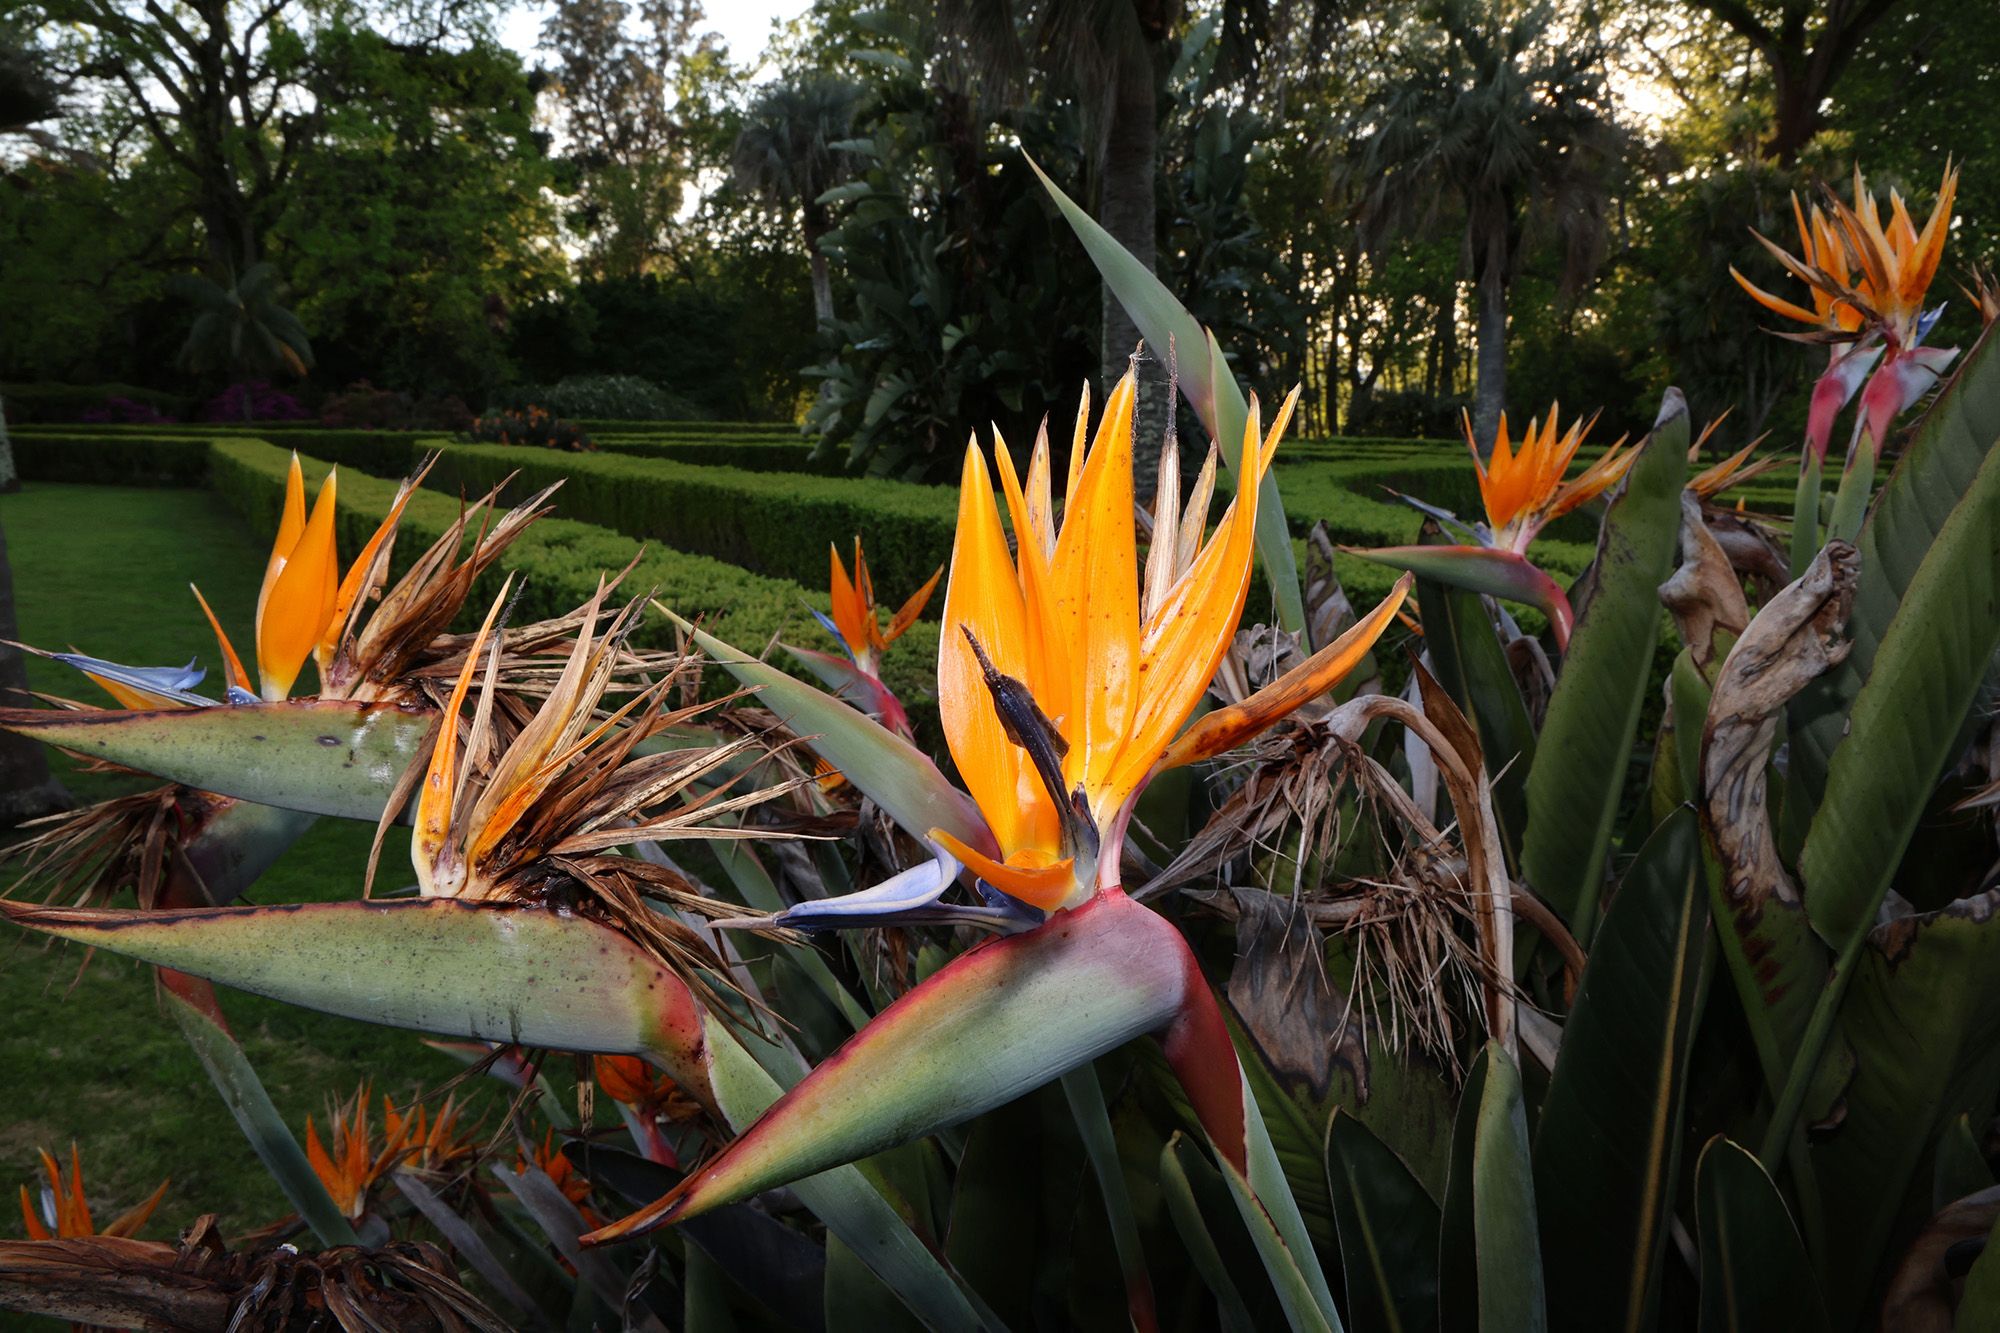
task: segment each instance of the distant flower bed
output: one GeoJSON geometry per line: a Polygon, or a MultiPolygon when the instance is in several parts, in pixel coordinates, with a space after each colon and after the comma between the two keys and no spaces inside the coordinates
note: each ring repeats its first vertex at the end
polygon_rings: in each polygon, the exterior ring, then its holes
{"type": "Polygon", "coordinates": [[[233,383],[204,405],[199,415],[200,420],[222,422],[251,421],[297,421],[310,419],[311,415],[297,398],[263,381],[233,383]]]}
{"type": "Polygon", "coordinates": [[[534,446],[573,452],[594,451],[596,447],[587,432],[573,422],[559,419],[540,407],[531,405],[522,410],[499,412],[480,417],[473,422],[469,432],[470,439],[479,442],[534,446]]]}

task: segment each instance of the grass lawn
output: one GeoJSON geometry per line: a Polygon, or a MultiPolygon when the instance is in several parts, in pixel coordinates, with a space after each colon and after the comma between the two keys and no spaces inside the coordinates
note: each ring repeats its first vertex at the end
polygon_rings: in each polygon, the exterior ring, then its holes
{"type": "MultiPolygon", "coordinates": [[[[203,1211],[219,1213],[226,1236],[275,1219],[290,1210],[249,1149],[174,1024],[156,1005],[151,969],[116,957],[42,945],[7,929],[0,952],[0,1085],[11,1091],[9,1116],[0,1125],[0,1185],[11,1216],[16,1185],[35,1178],[38,1146],[62,1152],[75,1140],[83,1155],[89,1201],[100,1225],[170,1176],[174,1184],[144,1235],[166,1239],[203,1211]]],[[[0,499],[24,641],[142,664],[180,663],[197,654],[217,681],[215,644],[186,585],[197,580],[246,658],[251,654],[250,619],[268,548],[209,492],[38,484],[0,499]]],[[[452,1076],[461,1066],[406,1034],[307,1012],[240,993],[223,992],[223,1008],[275,1101],[302,1138],[306,1113],[321,1117],[329,1097],[345,1098],[364,1077],[399,1100],[452,1076]]],[[[255,886],[253,901],[309,901],[357,896],[373,827],[322,820],[255,886]]],[[[80,800],[93,800],[131,789],[134,780],[81,773],[57,756],[58,772],[80,800]]],[[[94,694],[88,681],[54,664],[30,660],[34,687],[81,698],[94,694]]],[[[397,830],[384,849],[380,886],[407,882],[408,835],[397,830]]],[[[501,1104],[499,1085],[482,1080],[479,1105],[489,1110],[501,1104]]],[[[0,1236],[21,1235],[17,1220],[0,1223],[0,1236]]]]}

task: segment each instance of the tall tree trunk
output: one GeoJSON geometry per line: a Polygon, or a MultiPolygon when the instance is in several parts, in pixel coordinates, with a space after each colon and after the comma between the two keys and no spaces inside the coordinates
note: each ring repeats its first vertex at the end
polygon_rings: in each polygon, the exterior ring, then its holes
{"type": "Polygon", "coordinates": [[[802,212],[802,230],[808,258],[816,328],[823,331],[832,326],[834,315],[829,263],[818,243],[830,227],[826,219],[817,217],[815,207],[808,201],[802,212]]]}
{"type": "Polygon", "coordinates": [[[1497,431],[1498,419],[1505,406],[1506,388],[1506,288],[1504,263],[1489,255],[1478,283],[1478,313],[1473,421],[1475,438],[1482,451],[1491,446],[1497,431]]]}
{"type": "MultiPolygon", "coordinates": [[[[70,807],[74,803],[66,790],[50,773],[41,744],[9,732],[0,732],[0,827],[11,827],[24,821],[70,807]]],[[[10,561],[4,531],[0,528],[0,706],[24,707],[31,703],[23,655],[10,644],[19,637],[10,561]]],[[[20,489],[5,425],[4,406],[0,406],[0,492],[20,489]]]]}
{"type": "MultiPolygon", "coordinates": [[[[1119,62],[1100,176],[1098,222],[1149,271],[1156,269],[1156,224],[1157,95],[1151,61],[1142,43],[1132,42],[1119,62]]],[[[1167,413],[1168,347],[1148,347],[1139,367],[1140,391],[1135,417],[1135,486],[1141,500],[1150,500],[1154,490],[1167,413]]],[[[1127,369],[1141,336],[1107,284],[1102,292],[1100,353],[1102,389],[1098,397],[1100,404],[1127,369]]],[[[1180,356],[1201,355],[1205,349],[1177,349],[1180,356]]]]}

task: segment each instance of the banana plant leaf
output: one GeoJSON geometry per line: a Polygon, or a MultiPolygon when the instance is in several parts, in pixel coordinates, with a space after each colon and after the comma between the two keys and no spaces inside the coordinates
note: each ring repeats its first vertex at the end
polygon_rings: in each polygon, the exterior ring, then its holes
{"type": "MultiPolygon", "coordinates": [[[[1833,754],[1825,788],[1799,858],[1807,911],[1817,932],[1838,951],[1871,925],[1931,793],[1961,742],[1963,724],[2000,648],[2000,449],[1991,449],[1903,588],[1897,615],[1884,631],[1846,721],[1846,739],[1833,754]]],[[[1867,570],[1867,552],[1850,624],[1858,653],[1867,570]]]]}
{"type": "Polygon", "coordinates": [[[1893,1235],[1924,1220],[1932,1212],[1931,1177],[1921,1170],[1939,1137],[1963,1111],[1985,1116],[2000,1093],[2000,988],[2000,889],[1937,912],[1899,918],[1871,931],[1840,1013],[1838,1034],[1854,1055],[1853,1073],[1842,1098],[1843,1115],[1837,1128],[1811,1149],[1823,1199],[1828,1254],[1823,1264],[1830,1310],[1836,1314],[1862,1310],[1893,1235]]]}
{"type": "Polygon", "coordinates": [[[1704,1148],[1697,1166],[1696,1189],[1700,1268],[1699,1333],[1759,1333],[1782,1328],[1800,1333],[1827,1333],[1829,1322],[1812,1267],[1797,1228],[1775,1184],[1750,1151],[1719,1135],[1704,1148]]]}
{"type": "Polygon", "coordinates": [[[437,715],[431,709],[329,699],[141,712],[0,709],[0,727],[94,758],[103,759],[205,791],[295,811],[367,821],[379,820],[386,797],[428,737],[437,715]]]}
{"type": "Polygon", "coordinates": [[[1670,390],[1659,418],[1604,517],[1595,566],[1596,589],[1581,614],[1549,703],[1527,785],[1528,819],[1521,861],[1529,885],[1587,947],[1593,932],[1624,779],[1644,703],[1664,611],[1656,590],[1673,572],[1687,466],[1688,421],[1679,391],[1670,390]]]}
{"type": "Polygon", "coordinates": [[[1439,1282],[1439,1324],[1448,1333],[1506,1330],[1516,1333],[1544,1333],[1548,1326],[1541,1253],[1536,1224],[1536,1199],[1521,1083],[1517,1067],[1502,1047],[1490,1040],[1469,1071],[1452,1140],[1452,1169],[1442,1207],[1439,1282]]]}
{"type": "Polygon", "coordinates": [[[1606,914],[1573,1004],[1536,1131],[1535,1181],[1552,1319],[1559,1327],[1642,1333],[1655,1320],[1676,1194],[1681,1125],[1694,1030],[1699,1020],[1704,949],[1708,936],[1708,906],[1695,813],[1685,806],[1670,816],[1641,849],[1606,914]]]}
{"type": "MultiPolygon", "coordinates": [[[[1492,777],[1494,802],[1509,860],[1517,863],[1527,819],[1526,776],[1532,771],[1536,745],[1534,726],[1490,616],[1479,595],[1420,577],[1415,589],[1425,631],[1424,641],[1436,677],[1477,728],[1482,752],[1492,777]]],[[[1425,523],[1426,538],[1439,533],[1434,523],[1425,523]]]]}
{"type": "Polygon", "coordinates": [[[1401,1160],[1357,1118],[1337,1110],[1329,1123],[1327,1157],[1331,1193],[1338,1222],[1349,1317],[1358,1330],[1384,1330],[1388,1333],[1424,1333],[1437,1327],[1440,1208],[1401,1160]]]}
{"type": "Polygon", "coordinates": [[[1835,750],[1843,741],[1849,706],[1875,669],[1877,654],[1909,586],[2000,437],[2000,336],[1990,324],[1920,422],[1874,503],[1860,536],[1862,571],[1850,627],[1854,647],[1843,664],[1824,681],[1802,694],[1791,711],[1792,770],[1797,776],[1787,803],[1807,815],[1817,808],[1835,750]]]}

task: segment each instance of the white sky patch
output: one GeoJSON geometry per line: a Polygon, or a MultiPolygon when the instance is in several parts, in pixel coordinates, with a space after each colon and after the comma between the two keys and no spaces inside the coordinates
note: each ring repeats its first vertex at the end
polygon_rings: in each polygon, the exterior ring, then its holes
{"type": "MultiPolygon", "coordinates": [[[[811,9],[811,0],[710,0],[704,5],[705,15],[696,32],[714,32],[722,37],[733,63],[741,67],[757,64],[771,37],[773,21],[789,21],[811,9]]],[[[525,63],[532,66],[537,60],[540,33],[552,6],[532,1],[509,8],[498,25],[501,42],[521,54],[525,63]]],[[[759,71],[759,80],[769,76],[770,71],[759,71]]]]}

